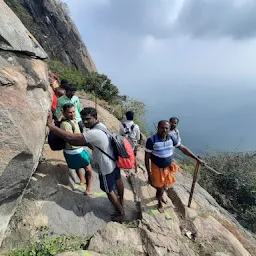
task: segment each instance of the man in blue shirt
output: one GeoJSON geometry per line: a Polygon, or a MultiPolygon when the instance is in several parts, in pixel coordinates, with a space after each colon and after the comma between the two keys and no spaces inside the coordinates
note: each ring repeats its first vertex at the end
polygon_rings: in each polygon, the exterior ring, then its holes
{"type": "Polygon", "coordinates": [[[158,201],[158,208],[159,212],[163,212],[163,202],[165,203],[163,196],[164,190],[169,187],[172,183],[176,181],[174,174],[179,168],[174,162],[173,153],[174,147],[178,148],[182,152],[186,155],[194,159],[203,165],[203,161],[196,156],[188,149],[184,146],[171,134],[169,134],[170,130],[170,124],[167,120],[163,120],[158,123],[158,129],[157,133],[152,136],[147,140],[145,152],[145,164],[148,174],[148,179],[149,183],[153,185],[156,189],[156,197],[158,201]]]}

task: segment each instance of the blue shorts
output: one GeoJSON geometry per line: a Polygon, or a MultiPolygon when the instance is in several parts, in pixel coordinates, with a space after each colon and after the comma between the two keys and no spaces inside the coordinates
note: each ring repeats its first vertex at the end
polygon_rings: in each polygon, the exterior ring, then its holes
{"type": "Polygon", "coordinates": [[[120,168],[116,167],[112,173],[105,175],[103,175],[99,174],[100,186],[101,190],[102,190],[107,193],[108,193],[112,192],[115,188],[116,182],[117,180],[121,179],[121,175],[120,168]]]}
{"type": "MultiPolygon", "coordinates": [[[[90,154],[84,149],[82,149],[82,151],[76,154],[69,154],[64,151],[64,156],[66,160],[67,164],[70,169],[75,169],[77,172],[80,168],[84,168],[87,167],[90,163],[90,154]]],[[[72,152],[71,149],[70,151],[72,152]]]]}

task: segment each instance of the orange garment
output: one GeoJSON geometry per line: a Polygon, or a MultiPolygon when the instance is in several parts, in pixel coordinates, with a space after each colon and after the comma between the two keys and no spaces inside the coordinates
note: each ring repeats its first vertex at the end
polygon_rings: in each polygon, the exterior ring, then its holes
{"type": "Polygon", "coordinates": [[[52,101],[52,105],[51,106],[53,110],[56,110],[57,106],[57,103],[58,99],[55,93],[53,93],[52,101]]]}
{"type": "Polygon", "coordinates": [[[174,178],[174,173],[179,170],[180,167],[175,163],[172,163],[169,167],[165,168],[160,168],[157,166],[151,161],[151,168],[152,182],[154,187],[159,188],[163,188],[161,187],[167,188],[171,186],[176,180],[175,176],[174,178]]]}

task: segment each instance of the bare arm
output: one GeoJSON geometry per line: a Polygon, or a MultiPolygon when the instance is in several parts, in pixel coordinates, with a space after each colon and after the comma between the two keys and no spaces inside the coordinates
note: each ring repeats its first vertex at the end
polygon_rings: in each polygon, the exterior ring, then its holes
{"type": "Polygon", "coordinates": [[[150,175],[150,171],[151,173],[150,168],[150,163],[151,153],[145,152],[145,157],[144,162],[145,160],[145,165],[148,175],[150,175]]]}
{"type": "Polygon", "coordinates": [[[56,126],[52,124],[48,124],[49,129],[53,131],[56,134],[61,137],[67,142],[71,145],[78,146],[85,146],[86,144],[86,142],[82,134],[76,134],[65,131],[56,126]]]}
{"type": "Polygon", "coordinates": [[[139,141],[140,139],[140,129],[138,125],[137,127],[136,140],[139,141]]]}
{"type": "Polygon", "coordinates": [[[183,145],[181,144],[178,148],[181,152],[190,157],[196,160],[197,161],[201,164],[203,164],[203,161],[195,155],[187,148],[183,145]]]}
{"type": "Polygon", "coordinates": [[[86,142],[83,135],[81,134],[76,134],[60,129],[60,128],[53,125],[52,118],[52,114],[53,113],[49,112],[47,120],[47,125],[49,128],[51,130],[56,134],[61,137],[67,142],[72,145],[77,146],[82,146],[86,145],[86,142]]]}

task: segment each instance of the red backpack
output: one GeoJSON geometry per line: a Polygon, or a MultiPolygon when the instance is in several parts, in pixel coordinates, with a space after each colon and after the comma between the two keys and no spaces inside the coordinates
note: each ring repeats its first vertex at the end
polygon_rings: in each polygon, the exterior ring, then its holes
{"type": "Polygon", "coordinates": [[[117,166],[118,167],[124,169],[130,169],[134,168],[135,162],[135,158],[133,149],[129,141],[124,137],[118,134],[110,132],[109,130],[99,125],[96,125],[95,128],[100,130],[104,132],[108,135],[111,140],[112,145],[113,149],[114,157],[110,155],[98,147],[94,146],[97,148],[104,154],[108,156],[111,159],[116,162],[117,166]]]}

